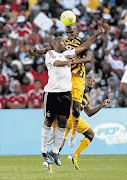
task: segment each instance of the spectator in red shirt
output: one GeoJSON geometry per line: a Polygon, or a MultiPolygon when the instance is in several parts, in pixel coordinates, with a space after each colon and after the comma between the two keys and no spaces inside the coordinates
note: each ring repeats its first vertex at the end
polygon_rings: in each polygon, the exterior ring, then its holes
{"type": "Polygon", "coordinates": [[[20,82],[21,82],[21,88],[23,93],[26,93],[30,90],[34,89],[34,83],[33,85],[34,79],[30,72],[28,72],[26,73],[25,74],[20,82]]]}
{"type": "Polygon", "coordinates": [[[20,84],[16,84],[14,85],[15,93],[14,94],[10,94],[7,98],[7,107],[10,109],[22,109],[26,108],[27,104],[27,99],[26,95],[22,94],[21,92],[21,88],[20,84]]]}
{"type": "Polygon", "coordinates": [[[43,90],[41,88],[41,80],[37,79],[34,81],[34,83],[35,89],[29,91],[28,94],[28,102],[29,100],[28,108],[43,108],[43,90]]]}
{"type": "Polygon", "coordinates": [[[38,79],[40,79],[42,84],[41,83],[41,88],[44,89],[44,86],[47,84],[48,80],[48,74],[47,69],[46,71],[43,64],[38,64],[35,72],[32,68],[31,73],[33,75],[35,80],[38,79]]]}
{"type": "Polygon", "coordinates": [[[32,26],[30,23],[27,23],[26,25],[26,21],[25,16],[21,15],[20,14],[17,18],[16,22],[18,23],[17,27],[16,28],[16,32],[18,33],[19,37],[24,38],[22,39],[27,39],[32,33],[32,28],[31,30],[32,26]]]}

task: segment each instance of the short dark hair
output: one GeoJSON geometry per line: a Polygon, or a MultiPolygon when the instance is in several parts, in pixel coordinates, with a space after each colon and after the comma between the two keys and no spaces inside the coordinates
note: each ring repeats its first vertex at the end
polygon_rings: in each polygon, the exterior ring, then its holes
{"type": "Polygon", "coordinates": [[[35,79],[34,82],[34,83],[38,82],[42,83],[43,82],[39,79],[35,79]]]}
{"type": "Polygon", "coordinates": [[[64,39],[62,38],[64,37],[60,36],[55,38],[51,41],[51,45],[54,49],[54,45],[58,42],[62,41],[64,39]]]}
{"type": "Polygon", "coordinates": [[[95,81],[95,77],[92,73],[91,75],[87,75],[86,78],[87,79],[94,79],[95,81]]]}
{"type": "Polygon", "coordinates": [[[74,29],[78,30],[77,26],[75,25],[77,24],[73,24],[69,26],[66,26],[66,28],[70,29],[74,29]]]}

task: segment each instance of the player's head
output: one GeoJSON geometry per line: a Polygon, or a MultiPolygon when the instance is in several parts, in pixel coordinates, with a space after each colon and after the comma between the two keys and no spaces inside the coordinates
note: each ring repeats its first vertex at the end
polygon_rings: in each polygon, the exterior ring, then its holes
{"type": "Polygon", "coordinates": [[[95,86],[95,79],[93,75],[90,75],[86,76],[86,82],[85,86],[86,86],[91,89],[93,89],[95,86]]]}
{"type": "Polygon", "coordinates": [[[66,50],[65,42],[63,38],[64,37],[59,36],[61,37],[57,37],[52,40],[51,44],[54,50],[58,52],[64,52],[62,51],[66,50]]]}
{"type": "Polygon", "coordinates": [[[66,26],[66,33],[68,37],[69,40],[72,40],[76,38],[78,34],[78,30],[76,25],[74,24],[73,24],[69,26],[66,26]]]}
{"type": "Polygon", "coordinates": [[[42,83],[40,79],[36,79],[34,82],[35,90],[37,90],[41,89],[41,87],[42,83]]]}

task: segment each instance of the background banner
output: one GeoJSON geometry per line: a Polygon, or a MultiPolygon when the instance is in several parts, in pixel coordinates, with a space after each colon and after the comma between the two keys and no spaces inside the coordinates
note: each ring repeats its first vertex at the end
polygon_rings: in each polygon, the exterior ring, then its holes
{"type": "MultiPolygon", "coordinates": [[[[24,110],[0,110],[0,155],[41,155],[41,131],[44,120],[43,109],[26,109],[24,110]]],[[[100,110],[97,114],[92,117],[89,117],[82,111],[81,116],[91,127],[94,130],[95,136],[93,140],[88,147],[88,148],[83,151],[82,154],[90,155],[99,154],[97,155],[114,154],[127,154],[127,108],[107,108],[100,110]]],[[[76,143],[73,148],[69,147],[68,142],[70,134],[61,153],[63,155],[72,154],[78,146],[83,136],[77,133],[77,139],[76,143]]],[[[52,146],[49,146],[50,150],[52,146]]]]}

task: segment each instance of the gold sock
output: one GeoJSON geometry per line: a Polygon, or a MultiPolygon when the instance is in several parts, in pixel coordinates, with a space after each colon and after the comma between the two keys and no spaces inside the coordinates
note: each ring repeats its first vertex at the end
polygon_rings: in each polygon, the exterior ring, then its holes
{"type": "Polygon", "coordinates": [[[54,121],[53,121],[52,125],[53,129],[53,133],[54,133],[58,125],[57,122],[57,120],[56,120],[54,121]]]}
{"type": "Polygon", "coordinates": [[[88,144],[89,146],[90,140],[88,138],[84,137],[80,143],[78,147],[74,153],[74,157],[77,158],[82,151],[86,148],[87,148],[88,144]]]}
{"type": "Polygon", "coordinates": [[[73,135],[76,134],[77,130],[78,124],[80,117],[76,118],[71,114],[72,124],[72,131],[71,132],[73,135]]]}

